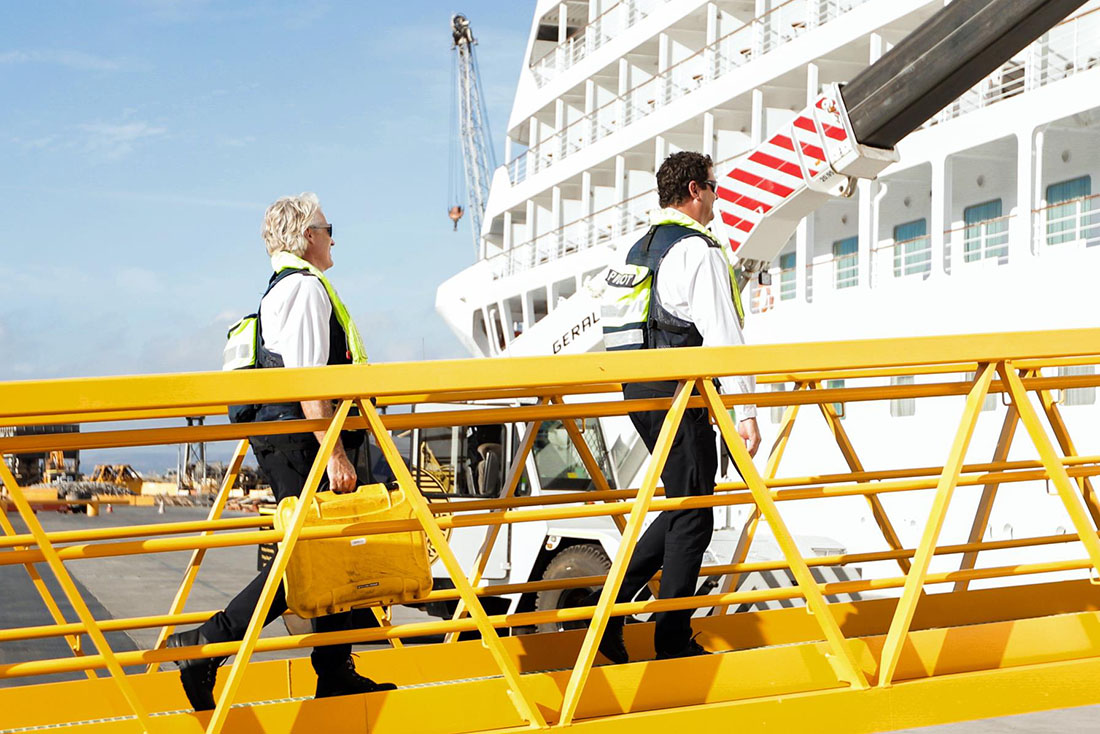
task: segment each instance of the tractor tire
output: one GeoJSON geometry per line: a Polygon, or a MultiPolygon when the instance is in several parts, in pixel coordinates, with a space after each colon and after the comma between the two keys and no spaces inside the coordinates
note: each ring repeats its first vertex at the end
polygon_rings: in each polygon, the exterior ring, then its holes
{"type": "MultiPolygon", "coordinates": [[[[611,565],[611,560],[598,544],[581,544],[567,547],[561,551],[551,560],[542,576],[542,580],[549,580],[606,575],[611,565]]],[[[543,611],[584,606],[589,598],[602,587],[593,586],[580,588],[547,590],[538,592],[536,599],[536,611],[543,611]]],[[[588,620],[583,621],[547,623],[538,625],[538,632],[548,632],[588,628],[588,620]]]]}

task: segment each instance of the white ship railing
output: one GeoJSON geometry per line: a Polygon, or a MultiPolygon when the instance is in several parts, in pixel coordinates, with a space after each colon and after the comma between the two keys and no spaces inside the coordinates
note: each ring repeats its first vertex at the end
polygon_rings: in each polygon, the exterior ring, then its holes
{"type": "Polygon", "coordinates": [[[1092,10],[1064,21],[999,68],[992,74],[935,115],[924,126],[929,127],[1006,99],[1060,80],[1100,65],[1100,9],[1092,10]]]}
{"type": "Polygon", "coordinates": [[[537,236],[497,255],[487,258],[493,279],[497,279],[521,273],[570,254],[596,246],[608,244],[617,237],[648,225],[650,211],[657,206],[657,193],[655,188],[633,196],[537,236]]]}
{"type": "Polygon", "coordinates": [[[1016,216],[1011,214],[951,229],[945,231],[945,254],[946,270],[950,275],[951,249],[957,244],[962,247],[960,260],[963,265],[994,258],[999,264],[1007,264],[1009,257],[1009,220],[1016,216]]]}
{"type": "Polygon", "coordinates": [[[1036,229],[1033,239],[1034,246],[1039,252],[1043,246],[1070,246],[1074,245],[1086,247],[1100,245],[1100,195],[1092,195],[1046,206],[1036,210],[1035,225],[1036,229]]]}
{"type": "MultiPolygon", "coordinates": [[[[658,204],[657,188],[651,188],[565,224],[561,227],[541,234],[514,246],[510,249],[488,258],[493,278],[497,279],[526,271],[557,258],[596,246],[608,244],[617,237],[647,226],[649,221],[649,214],[658,204]]],[[[721,170],[745,152],[714,162],[715,171],[721,170]]]]}
{"type": "Polygon", "coordinates": [[[510,181],[513,185],[596,142],[718,79],[753,59],[775,50],[806,32],[837,18],[869,0],[789,0],[754,19],[605,104],[534,144],[507,164],[510,181]]]}
{"type": "Polygon", "coordinates": [[[672,0],[620,0],[606,9],[601,14],[579,29],[576,33],[530,65],[531,70],[538,88],[542,88],[560,74],[577,64],[611,40],[629,29],[652,13],[658,7],[668,4],[672,0]]]}
{"type": "Polygon", "coordinates": [[[931,240],[928,234],[904,240],[891,241],[872,248],[872,282],[882,282],[887,274],[894,278],[902,278],[912,276],[925,276],[931,272],[931,240]]]}

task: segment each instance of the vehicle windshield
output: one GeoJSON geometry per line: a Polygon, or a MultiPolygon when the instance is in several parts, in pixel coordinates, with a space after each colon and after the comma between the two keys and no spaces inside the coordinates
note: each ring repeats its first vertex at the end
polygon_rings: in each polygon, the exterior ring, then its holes
{"type": "MultiPolygon", "coordinates": [[[[554,420],[541,423],[535,439],[533,453],[541,488],[545,490],[592,490],[596,488],[592,479],[561,421],[554,420]]],[[[607,480],[610,487],[615,488],[602,432],[596,418],[584,419],[582,436],[607,480]]]]}

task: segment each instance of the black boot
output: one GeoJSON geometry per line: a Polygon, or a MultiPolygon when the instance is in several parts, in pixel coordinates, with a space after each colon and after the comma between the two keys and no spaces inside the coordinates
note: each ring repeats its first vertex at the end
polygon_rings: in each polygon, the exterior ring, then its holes
{"type": "MultiPolygon", "coordinates": [[[[193,708],[197,711],[214,709],[216,704],[213,693],[218,667],[225,662],[226,657],[216,658],[190,659],[177,661],[180,672],[181,681],[186,695],[193,708]]],[[[207,644],[211,642],[197,629],[171,634],[166,641],[166,647],[175,648],[207,644]]]]}
{"type": "MultiPolygon", "coordinates": [[[[620,616],[609,618],[598,646],[598,651],[614,664],[624,664],[629,662],[629,655],[623,639],[624,618],[620,616]]],[[[586,606],[597,606],[601,592],[595,591],[581,605],[586,606]]]]}
{"type": "Polygon", "coordinates": [[[381,691],[395,690],[397,686],[390,682],[377,683],[369,678],[359,675],[356,671],[353,659],[349,655],[344,664],[318,673],[317,691],[315,697],[319,698],[348,695],[381,691]]]}
{"type": "Polygon", "coordinates": [[[621,617],[612,617],[608,621],[598,647],[600,653],[614,664],[624,664],[629,662],[629,655],[624,643],[623,634],[624,623],[621,617]]]}
{"type": "Polygon", "coordinates": [[[656,656],[658,660],[686,657],[709,655],[711,653],[702,647],[693,636],[684,647],[678,650],[671,652],[666,651],[658,652],[656,656]]]}

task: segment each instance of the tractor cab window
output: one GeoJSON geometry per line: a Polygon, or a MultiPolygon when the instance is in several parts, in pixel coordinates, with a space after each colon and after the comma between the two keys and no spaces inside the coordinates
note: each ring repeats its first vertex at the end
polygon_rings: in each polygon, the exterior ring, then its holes
{"type": "MultiPolygon", "coordinates": [[[[534,443],[533,452],[540,485],[543,490],[596,490],[595,485],[568,433],[560,419],[541,423],[534,443]]],[[[596,418],[584,419],[582,434],[585,442],[611,487],[615,486],[601,429],[596,418]]]]}
{"type": "Polygon", "coordinates": [[[421,489],[425,494],[440,493],[451,496],[500,497],[505,476],[505,427],[499,424],[488,425],[429,428],[421,430],[414,472],[421,489]]]}

